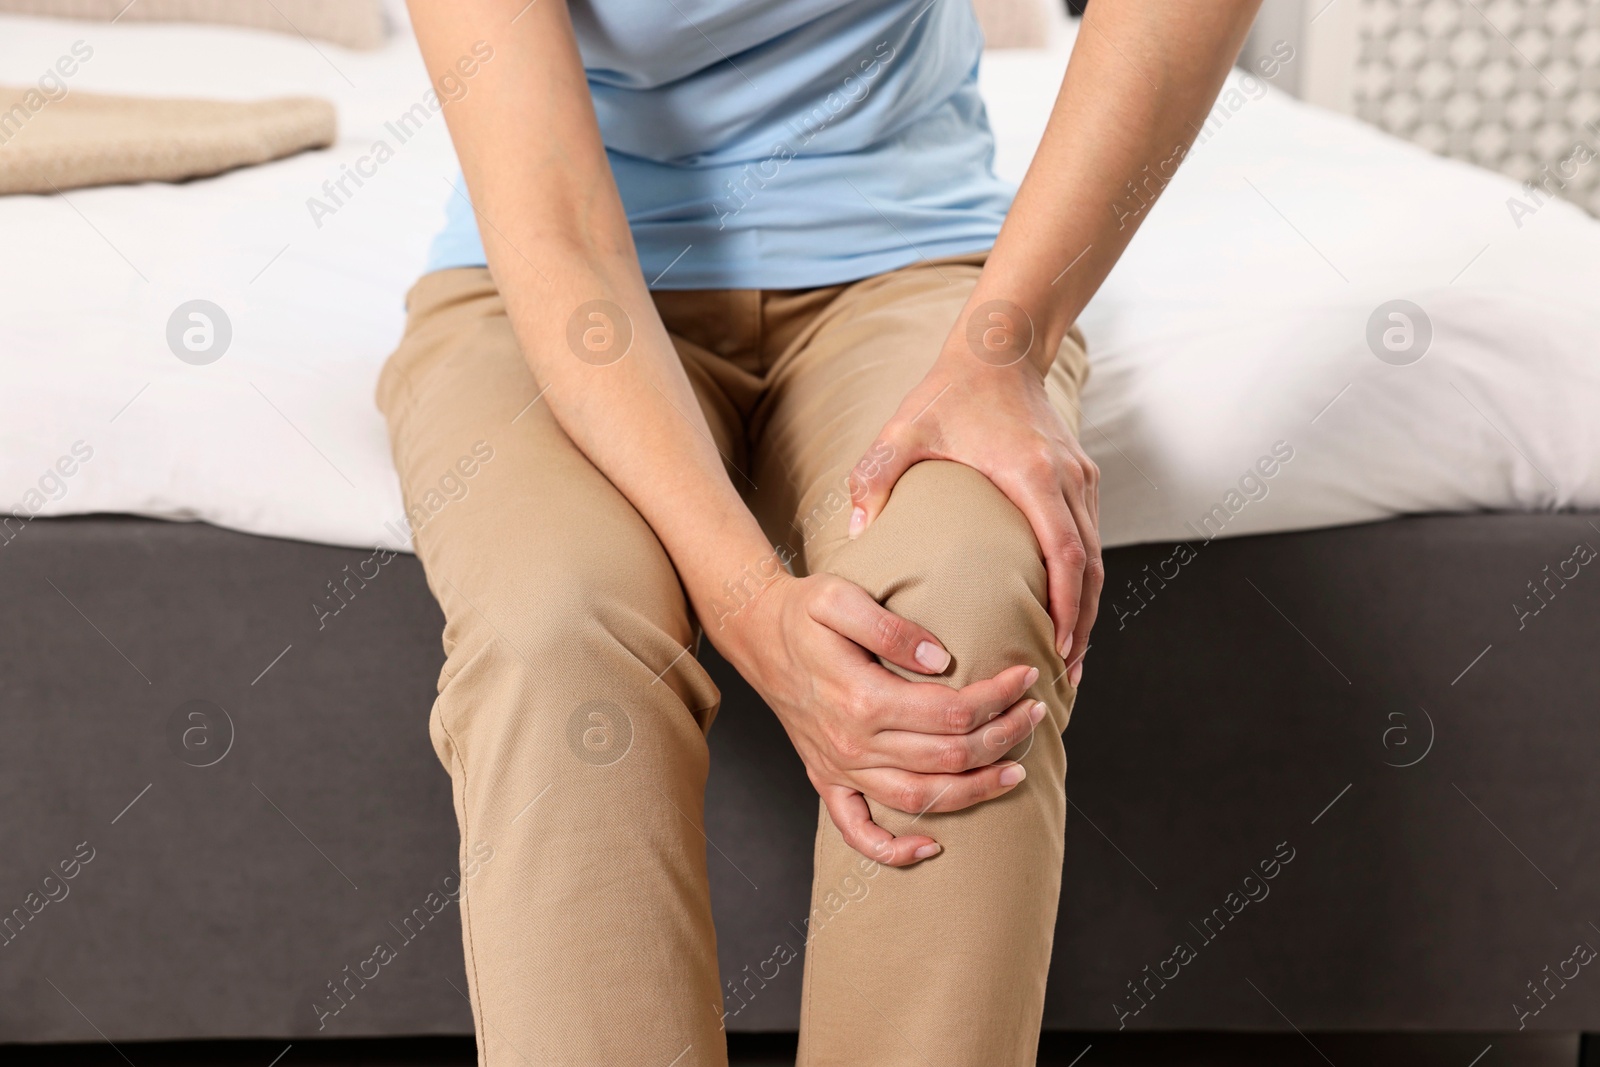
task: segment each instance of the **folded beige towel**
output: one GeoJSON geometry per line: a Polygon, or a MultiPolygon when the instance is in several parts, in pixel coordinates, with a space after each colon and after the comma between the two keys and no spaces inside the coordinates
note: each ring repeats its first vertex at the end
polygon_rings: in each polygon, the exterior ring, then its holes
{"type": "Polygon", "coordinates": [[[295,97],[246,102],[113,96],[78,92],[50,101],[33,88],[0,87],[0,194],[41,193],[86,186],[145,181],[175,181],[214,174],[331,144],[335,138],[336,116],[332,104],[322,99],[295,97]]]}

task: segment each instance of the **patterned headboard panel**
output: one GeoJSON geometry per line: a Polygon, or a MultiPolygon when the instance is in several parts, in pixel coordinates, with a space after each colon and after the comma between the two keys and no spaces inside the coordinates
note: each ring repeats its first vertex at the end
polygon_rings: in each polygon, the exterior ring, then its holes
{"type": "MultiPolygon", "coordinates": [[[[1543,195],[1562,195],[1600,214],[1600,1],[1579,0],[1361,0],[1359,55],[1351,93],[1354,113],[1362,119],[1444,155],[1486,166],[1540,187],[1543,195]]],[[[1528,209],[1537,209],[1540,196],[1523,197],[1528,209]]]]}
{"type": "Polygon", "coordinates": [[[1313,103],[1346,112],[1436,152],[1489,168],[1536,186],[1507,208],[1514,215],[1561,195],[1600,215],[1600,0],[1265,0],[1243,58],[1264,55],[1274,41],[1290,41],[1296,57],[1276,84],[1313,103]]]}

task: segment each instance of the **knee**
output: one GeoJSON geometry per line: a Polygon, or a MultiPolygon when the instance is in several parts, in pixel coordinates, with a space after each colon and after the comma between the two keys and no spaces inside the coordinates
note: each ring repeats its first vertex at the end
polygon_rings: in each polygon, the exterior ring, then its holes
{"type": "Polygon", "coordinates": [[[863,586],[890,609],[930,629],[952,653],[952,680],[961,685],[1022,661],[1038,666],[1046,680],[1052,677],[1053,633],[1046,606],[1046,576],[1042,555],[1025,516],[984,475],[969,466],[947,461],[925,461],[910,468],[899,480],[884,511],[859,539],[841,550],[830,569],[863,586]]]}
{"type": "Polygon", "coordinates": [[[884,518],[897,509],[901,513],[894,521],[911,542],[901,550],[910,552],[909,561],[955,605],[949,611],[988,603],[1010,608],[1044,604],[1046,577],[1042,554],[1025,515],[984,475],[968,465],[947,461],[918,463],[904,474],[885,510],[884,518]]]}

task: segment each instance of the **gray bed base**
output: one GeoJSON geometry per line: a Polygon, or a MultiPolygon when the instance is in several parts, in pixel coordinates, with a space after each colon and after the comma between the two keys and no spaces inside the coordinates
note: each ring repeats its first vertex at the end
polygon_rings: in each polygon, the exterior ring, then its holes
{"type": "MultiPolygon", "coordinates": [[[[1594,514],[1420,516],[1353,528],[1213,542],[1180,567],[1169,544],[1110,551],[1109,591],[1068,738],[1070,802],[1064,888],[1045,1023],[1071,1030],[1600,1030],[1600,861],[1600,567],[1574,561],[1576,545],[1600,546],[1594,514]]],[[[415,560],[230,533],[203,525],[94,517],[30,522],[0,547],[0,917],[0,1042],[468,1033],[457,914],[448,894],[457,873],[448,781],[430,749],[425,726],[440,659],[440,618],[415,560]],[[313,1008],[381,940],[397,947],[395,958],[334,1014],[313,1008]],[[378,571],[335,616],[311,607],[349,568],[378,571]],[[197,725],[220,758],[209,767],[176,737],[197,725]]],[[[717,664],[726,704],[714,730],[707,832],[723,975],[759,970],[807,914],[815,799],[775,720],[735,674],[717,664]]],[[[728,1008],[731,1031],[795,1028],[801,969],[791,965],[728,1008]]]]}

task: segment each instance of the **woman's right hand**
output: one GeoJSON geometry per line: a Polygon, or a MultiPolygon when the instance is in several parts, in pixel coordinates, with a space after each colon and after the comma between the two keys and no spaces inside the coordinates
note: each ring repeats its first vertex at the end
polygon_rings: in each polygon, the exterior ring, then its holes
{"type": "Polygon", "coordinates": [[[1030,734],[1046,712],[1043,703],[1022,696],[1038,677],[1038,669],[1022,663],[958,690],[939,681],[910,682],[882,666],[877,657],[918,674],[937,675],[949,665],[949,656],[933,634],[885,609],[857,585],[830,573],[798,578],[780,573],[713,636],[714,642],[778,715],[843,840],[863,855],[889,866],[905,866],[936,854],[941,847],[928,835],[896,836],[873,822],[866,798],[914,815],[959,810],[1010,792],[1026,774],[1020,763],[996,761],[1030,734]]]}

